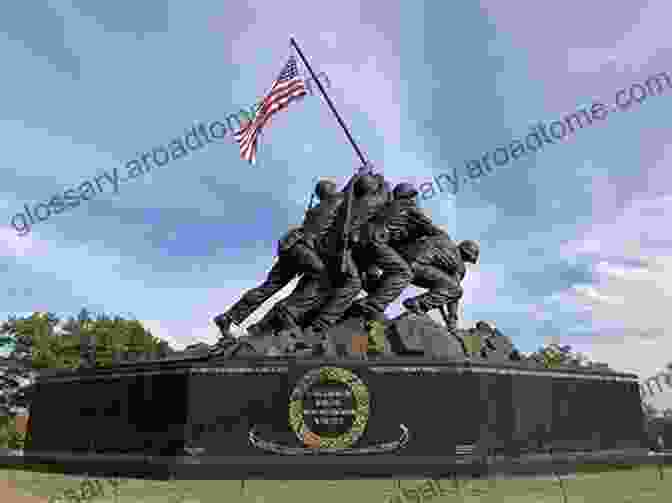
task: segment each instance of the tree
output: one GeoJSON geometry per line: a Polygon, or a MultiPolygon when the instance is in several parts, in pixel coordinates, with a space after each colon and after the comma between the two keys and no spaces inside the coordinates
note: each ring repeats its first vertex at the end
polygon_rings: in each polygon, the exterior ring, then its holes
{"type": "Polygon", "coordinates": [[[163,358],[174,351],[167,342],[155,337],[137,320],[126,320],[119,316],[112,317],[103,313],[96,316],[84,308],[78,314],[76,318],[71,316],[63,322],[54,314],[37,312],[23,318],[11,317],[0,325],[0,348],[7,348],[11,351],[7,357],[0,357],[0,445],[7,445],[13,448],[20,448],[23,440],[15,428],[14,418],[23,409],[28,409],[30,402],[30,394],[39,371],[48,368],[79,368],[83,355],[87,357],[87,348],[92,342],[95,350],[88,355],[96,366],[106,366],[113,363],[115,354],[129,349],[142,354],[153,353],[163,358]]]}
{"type": "Polygon", "coordinates": [[[9,356],[0,360],[6,368],[0,370],[0,391],[5,398],[0,399],[0,415],[21,403],[27,402],[27,398],[20,388],[19,382],[34,379],[37,371],[48,368],[78,368],[82,361],[82,355],[87,356],[87,348],[92,344],[95,350],[88,354],[95,366],[107,366],[114,363],[114,356],[124,351],[130,351],[139,355],[154,355],[162,358],[174,352],[168,343],[152,335],[138,319],[127,320],[120,316],[113,316],[103,313],[95,315],[83,307],[75,318],[71,316],[63,322],[55,314],[47,312],[37,312],[23,318],[11,317],[0,325],[0,347],[11,348],[9,356]]]}
{"type": "MultiPolygon", "coordinates": [[[[64,337],[70,341],[71,357],[79,361],[81,355],[85,353],[96,366],[107,366],[113,364],[122,353],[130,353],[135,356],[145,357],[151,354],[156,355],[159,351],[159,345],[164,341],[154,336],[146,329],[138,319],[127,320],[120,316],[113,316],[103,313],[94,315],[83,308],[76,319],[71,316],[63,326],[64,337]],[[91,351],[86,347],[91,345],[91,351]]],[[[163,353],[170,354],[163,343],[163,353]]]]}
{"type": "Polygon", "coordinates": [[[581,353],[572,351],[571,346],[567,345],[562,346],[558,344],[554,343],[541,348],[536,352],[529,355],[527,359],[533,360],[543,365],[547,368],[553,368],[561,366],[566,367],[577,367],[608,368],[606,364],[590,361],[587,356],[581,353]]]}
{"type": "Polygon", "coordinates": [[[14,360],[29,361],[32,368],[48,368],[57,367],[63,364],[61,356],[63,347],[62,341],[54,332],[55,326],[59,323],[59,319],[52,313],[44,313],[36,312],[28,317],[20,318],[12,317],[0,327],[0,333],[5,337],[11,337],[14,341],[14,349],[10,355],[14,360]]]}

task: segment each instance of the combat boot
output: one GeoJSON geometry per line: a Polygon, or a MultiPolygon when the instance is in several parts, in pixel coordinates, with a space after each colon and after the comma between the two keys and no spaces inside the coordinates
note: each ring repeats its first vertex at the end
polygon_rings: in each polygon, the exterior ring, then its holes
{"type": "Polygon", "coordinates": [[[453,302],[445,305],[441,308],[444,315],[444,320],[447,329],[451,332],[455,333],[457,329],[457,323],[458,319],[457,314],[458,306],[457,302],[453,302]]]}

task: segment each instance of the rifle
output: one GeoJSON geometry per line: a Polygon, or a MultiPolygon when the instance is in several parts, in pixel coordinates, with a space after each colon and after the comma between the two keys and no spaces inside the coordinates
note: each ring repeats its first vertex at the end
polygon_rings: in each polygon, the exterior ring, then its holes
{"type": "Polygon", "coordinates": [[[342,238],[343,248],[341,259],[341,273],[345,275],[347,267],[347,255],[350,244],[349,240],[351,224],[352,202],[354,195],[354,188],[358,179],[363,176],[370,175],[374,175],[373,165],[368,161],[364,161],[363,164],[351,178],[344,188],[346,195],[346,213],[342,232],[343,232],[342,238]]]}
{"type": "Polygon", "coordinates": [[[349,241],[351,224],[352,202],[354,195],[354,187],[359,175],[355,174],[350,180],[348,185],[346,185],[347,191],[346,190],[345,215],[342,232],[342,240],[343,246],[341,258],[341,264],[340,269],[342,274],[345,274],[347,270],[347,255],[350,245],[349,241]]]}

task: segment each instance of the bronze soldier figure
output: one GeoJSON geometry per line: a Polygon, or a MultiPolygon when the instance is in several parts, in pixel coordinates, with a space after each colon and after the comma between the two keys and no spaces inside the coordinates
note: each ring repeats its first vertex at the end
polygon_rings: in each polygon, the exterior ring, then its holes
{"type": "Polygon", "coordinates": [[[429,290],[424,294],[407,299],[402,303],[407,310],[419,314],[424,314],[433,309],[445,306],[448,312],[447,326],[448,330],[457,330],[457,315],[459,302],[463,294],[461,283],[466,273],[465,263],[477,263],[479,256],[479,246],[475,241],[467,240],[461,242],[457,246],[446,234],[430,237],[426,237],[409,244],[400,251],[412,267],[413,273],[412,284],[429,290]]]}
{"type": "Polygon", "coordinates": [[[374,217],[362,227],[362,231],[358,237],[358,245],[355,249],[355,260],[367,273],[367,277],[371,276],[374,267],[379,276],[374,282],[369,283],[374,286],[367,291],[368,296],[355,304],[365,314],[378,318],[393,301],[397,299],[413,278],[412,270],[407,261],[398,253],[398,249],[425,236],[445,235],[444,231],[437,226],[417,207],[416,200],[418,192],[412,184],[400,183],[393,189],[393,200],[386,203],[374,217]]]}
{"type": "MultiPolygon", "coordinates": [[[[260,322],[248,328],[248,332],[258,333],[274,329],[279,330],[297,327],[302,323],[304,315],[320,304],[334,285],[333,279],[340,275],[326,266],[321,275],[304,275],[290,295],[275,305],[260,322]]],[[[339,193],[335,191],[335,184],[332,190],[321,200],[320,204],[311,210],[304,227],[307,238],[325,264],[329,265],[334,261],[325,248],[325,241],[329,232],[331,232],[339,216],[347,187],[339,193]]]]}
{"type": "Polygon", "coordinates": [[[316,248],[317,240],[323,232],[323,228],[333,221],[333,214],[340,204],[342,197],[337,191],[336,185],[332,181],[322,180],[315,186],[315,193],[320,200],[320,204],[308,210],[302,226],[289,231],[278,243],[278,258],[264,282],[259,286],[245,293],[242,298],[227,311],[215,317],[214,322],[220,330],[221,337],[217,345],[226,347],[236,339],[229,331],[232,324],[239,324],[247,318],[267,300],[288,284],[299,274],[303,274],[307,282],[319,282],[324,277],[325,265],[316,248]]]}
{"type": "MultiPolygon", "coordinates": [[[[325,255],[329,257],[329,270],[332,277],[338,278],[326,301],[319,309],[310,326],[313,332],[321,333],[341,319],[361,290],[362,282],[359,270],[353,258],[353,252],[349,249],[343,250],[343,230],[346,220],[346,208],[344,204],[339,210],[339,214],[335,224],[326,235],[322,243],[322,249],[325,255]],[[341,258],[345,263],[345,267],[341,270],[341,258]]],[[[353,197],[349,226],[348,240],[355,249],[360,228],[390,199],[389,188],[382,175],[364,174],[353,179],[353,197]]],[[[317,305],[303,306],[303,313],[315,309],[317,305]]]]}

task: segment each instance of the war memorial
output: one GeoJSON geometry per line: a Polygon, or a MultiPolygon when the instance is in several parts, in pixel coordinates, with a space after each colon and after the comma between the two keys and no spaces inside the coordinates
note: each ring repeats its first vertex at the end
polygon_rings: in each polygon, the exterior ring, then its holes
{"type": "MultiPolygon", "coordinates": [[[[449,230],[436,225],[418,206],[417,189],[406,183],[392,184],[365,159],[296,43],[290,39],[359,157],[361,167],[340,190],[336,183],[320,179],[302,222],[278,239],[276,259],[262,285],[242,293],[240,299],[213,320],[222,334],[216,345],[168,359],[126,363],[107,368],[46,371],[39,377],[31,404],[31,417],[25,451],[26,462],[60,467],[63,471],[93,474],[198,479],[328,479],[370,477],[443,477],[454,474],[541,472],[554,464],[570,464],[580,459],[612,464],[646,454],[644,423],[637,375],[615,372],[603,366],[548,365],[520,354],[511,338],[483,321],[470,328],[459,328],[458,312],[463,293],[461,284],[483,252],[474,240],[454,241],[449,230]],[[240,336],[234,336],[231,327],[242,323],[296,277],[297,287],[240,336]],[[385,312],[411,284],[424,292],[403,301],[404,313],[391,319],[385,312]]],[[[288,64],[280,77],[294,68],[288,64]]]]}
{"type": "Polygon", "coordinates": [[[25,453],[28,460],[61,464],[68,470],[128,473],[189,478],[250,478],[256,476],[275,479],[444,474],[487,467],[487,459],[523,460],[550,453],[633,453],[642,451],[644,436],[637,375],[616,373],[605,367],[560,366],[552,368],[520,355],[510,338],[483,321],[469,329],[457,328],[457,307],[462,295],[461,282],[481,253],[475,241],[455,242],[417,207],[416,189],[402,182],[392,190],[382,175],[361,169],[340,192],[333,183],[321,181],[315,189],[320,202],[307,210],[302,226],[292,229],[278,242],[278,259],[262,285],[243,294],[239,302],[214,319],[223,336],[208,350],[162,360],[124,363],[111,368],[49,371],[39,378],[31,407],[31,421],[25,453]],[[301,278],[294,292],[274,305],[261,320],[236,339],[229,331],[297,275],[301,278]],[[427,291],[404,301],[405,312],[390,320],[383,312],[411,283],[427,291]],[[441,324],[426,314],[436,309],[444,320],[441,324]]]}

